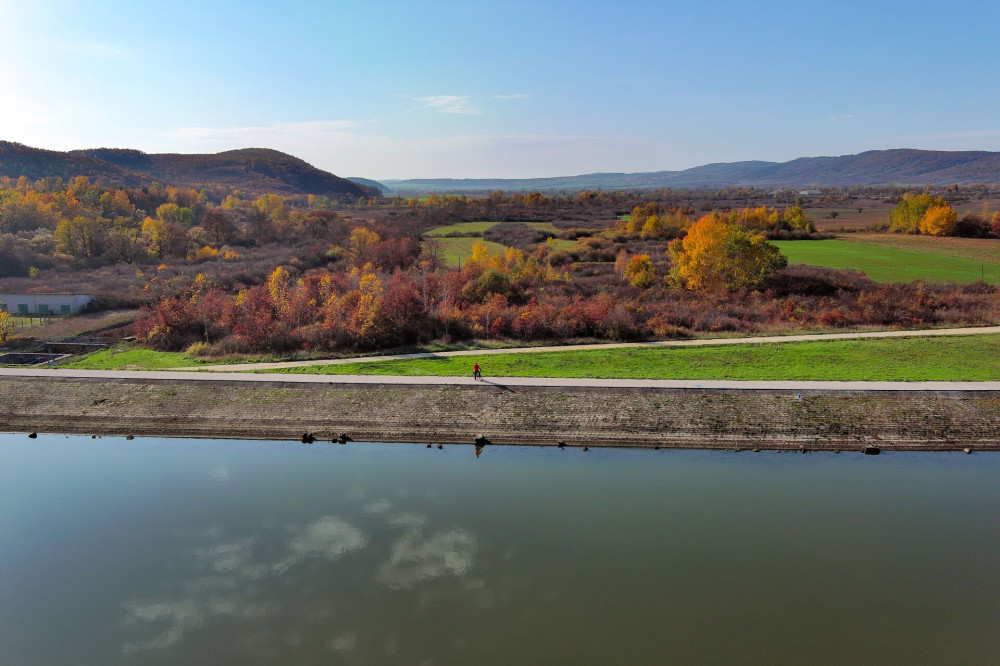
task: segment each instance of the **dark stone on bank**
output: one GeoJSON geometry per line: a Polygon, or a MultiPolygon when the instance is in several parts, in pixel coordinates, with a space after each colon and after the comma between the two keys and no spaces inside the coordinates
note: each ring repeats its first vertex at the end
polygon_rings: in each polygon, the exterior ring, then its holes
{"type": "Polygon", "coordinates": [[[869,445],[864,447],[863,452],[866,455],[879,455],[881,452],[879,447],[869,445]]]}

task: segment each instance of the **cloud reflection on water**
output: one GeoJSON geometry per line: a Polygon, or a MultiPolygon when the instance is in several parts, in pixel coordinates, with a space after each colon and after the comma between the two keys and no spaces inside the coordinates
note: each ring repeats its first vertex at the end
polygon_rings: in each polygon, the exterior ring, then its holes
{"type": "MultiPolygon", "coordinates": [[[[310,522],[233,538],[218,527],[178,536],[178,553],[165,557],[170,569],[184,573],[166,584],[163,594],[125,602],[123,625],[131,639],[122,647],[125,654],[135,657],[173,648],[183,652],[185,641],[196,631],[230,631],[239,626],[246,641],[271,641],[277,625],[295,624],[296,630],[280,639],[326,634],[321,643],[323,650],[344,656],[355,652],[371,628],[364,626],[359,618],[389,602],[381,597],[414,588],[425,582],[451,578],[462,581],[456,589],[423,588],[411,601],[417,608],[425,604],[427,594],[484,594],[484,582],[468,578],[475,564],[478,543],[474,534],[458,525],[432,531],[428,514],[413,511],[392,513],[393,504],[386,497],[356,507],[359,524],[328,514],[310,522]],[[368,553],[345,560],[349,554],[368,553]]],[[[365,492],[352,488],[357,504],[361,504],[365,492]]]]}

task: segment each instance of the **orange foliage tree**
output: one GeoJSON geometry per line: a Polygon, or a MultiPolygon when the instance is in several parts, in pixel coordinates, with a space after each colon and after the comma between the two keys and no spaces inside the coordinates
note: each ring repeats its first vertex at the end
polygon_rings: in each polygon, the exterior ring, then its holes
{"type": "Polygon", "coordinates": [[[946,236],[953,232],[957,223],[957,213],[950,206],[944,205],[940,205],[929,208],[920,223],[920,232],[924,234],[939,236],[946,236]]]}
{"type": "Polygon", "coordinates": [[[755,233],[724,219],[716,213],[709,213],[693,224],[684,238],[672,241],[667,248],[672,262],[671,278],[678,285],[697,291],[709,291],[732,290],[759,286],[767,277],[785,268],[787,260],[774,245],[768,243],[763,233],[755,233]]]}

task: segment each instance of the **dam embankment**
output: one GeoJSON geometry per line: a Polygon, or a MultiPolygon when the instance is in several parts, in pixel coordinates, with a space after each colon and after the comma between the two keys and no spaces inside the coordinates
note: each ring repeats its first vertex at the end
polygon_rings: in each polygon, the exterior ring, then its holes
{"type": "Polygon", "coordinates": [[[470,385],[285,381],[278,376],[254,376],[254,381],[194,381],[182,378],[0,376],[0,431],[122,435],[294,440],[309,432],[319,440],[332,440],[343,432],[356,441],[470,443],[480,434],[496,444],[523,445],[612,446],[686,448],[850,450],[872,445],[887,450],[1000,450],[1000,390],[871,390],[619,387],[615,386],[532,386],[492,383],[470,385]]]}

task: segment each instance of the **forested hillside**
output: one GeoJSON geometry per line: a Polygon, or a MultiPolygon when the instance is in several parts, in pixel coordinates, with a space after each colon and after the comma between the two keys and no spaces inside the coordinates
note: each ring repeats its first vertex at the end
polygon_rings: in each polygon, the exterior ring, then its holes
{"type": "Polygon", "coordinates": [[[335,199],[356,201],[360,197],[379,196],[378,190],[325,172],[296,157],[275,150],[251,148],[212,154],[148,154],[137,150],[104,148],[64,152],[44,150],[0,140],[0,176],[15,178],[25,176],[33,181],[45,178],[60,178],[66,182],[80,175],[106,187],[128,187],[147,186],[155,182],[204,191],[218,200],[237,190],[244,195],[275,193],[287,195],[310,194],[335,199]]]}

